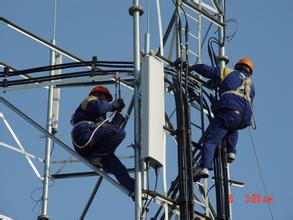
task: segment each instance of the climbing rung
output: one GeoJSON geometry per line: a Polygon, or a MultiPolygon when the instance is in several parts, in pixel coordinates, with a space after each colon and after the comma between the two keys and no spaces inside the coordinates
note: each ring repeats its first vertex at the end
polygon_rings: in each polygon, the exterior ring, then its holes
{"type": "MultiPolygon", "coordinates": [[[[189,53],[197,57],[199,57],[197,56],[199,55],[194,52],[190,50],[188,50],[189,53]]],[[[184,49],[187,49],[185,48],[187,47],[183,46],[184,49]]]]}
{"type": "MultiPolygon", "coordinates": [[[[195,39],[198,40],[198,37],[194,34],[192,32],[188,32],[188,36],[189,35],[195,39]]],[[[185,33],[185,28],[183,28],[182,29],[185,33]]]]}

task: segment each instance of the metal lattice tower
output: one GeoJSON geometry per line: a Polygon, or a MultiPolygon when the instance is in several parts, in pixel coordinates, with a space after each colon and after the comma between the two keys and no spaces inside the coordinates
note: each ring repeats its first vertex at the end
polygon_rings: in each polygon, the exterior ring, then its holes
{"type": "MultiPolygon", "coordinates": [[[[107,173],[97,168],[80,156],[55,135],[58,128],[60,89],[67,86],[85,86],[99,84],[118,84],[127,87],[133,96],[127,110],[127,117],[133,112],[134,124],[134,134],[133,146],[134,150],[134,169],[130,170],[135,173],[136,185],[135,198],[135,219],[145,219],[147,211],[154,219],[180,219],[184,220],[199,219],[231,219],[227,200],[219,190],[222,180],[218,182],[217,205],[217,212],[213,207],[208,195],[208,184],[207,180],[194,184],[192,180],[192,169],[200,158],[199,145],[209,117],[213,117],[207,98],[205,89],[209,86],[196,74],[190,75],[182,69],[176,69],[172,61],[179,60],[181,64],[185,61],[190,64],[208,62],[203,54],[203,48],[212,28],[218,29],[218,42],[224,42],[225,1],[219,0],[212,0],[174,1],[174,11],[165,28],[162,24],[160,5],[160,0],[156,1],[157,13],[159,28],[159,43],[154,47],[150,46],[150,33],[146,34],[144,51],[140,44],[141,38],[140,21],[143,11],[139,0],[133,0],[133,4],[128,13],[133,17],[133,62],[116,63],[98,61],[94,56],[90,62],[84,60],[55,45],[54,37],[50,42],[45,40],[4,18],[0,17],[0,22],[49,48],[51,52],[50,66],[23,70],[18,70],[2,62],[3,70],[1,74],[0,92],[6,92],[28,88],[48,88],[48,103],[47,126],[44,128],[3,97],[0,97],[0,102],[17,114],[41,133],[46,136],[46,147],[44,159],[39,158],[25,151],[19,140],[2,113],[0,117],[18,144],[19,149],[7,144],[1,140],[0,145],[23,154],[28,161],[38,178],[43,181],[42,211],[38,219],[42,220],[49,219],[48,204],[48,183],[50,179],[76,178],[80,177],[98,175],[99,177],[91,195],[79,219],[84,219],[89,208],[101,184],[104,179],[129,196],[129,192],[107,173]],[[143,59],[148,56],[153,57],[164,65],[166,96],[173,98],[173,102],[168,104],[171,111],[166,109],[164,130],[167,136],[171,137],[177,147],[178,159],[178,176],[168,184],[166,174],[166,166],[162,168],[163,187],[161,192],[145,192],[149,180],[146,162],[141,159],[141,127],[144,122],[141,116],[140,84],[143,59]],[[77,161],[82,162],[92,170],[91,172],[75,173],[62,173],[63,168],[67,165],[77,161]],[[53,142],[68,152],[72,156],[61,161],[53,161],[50,154],[53,142]],[[159,208],[151,210],[145,210],[143,196],[158,204],[159,208]],[[34,165],[32,158],[41,161],[44,166],[44,171],[42,176],[34,165]],[[54,162],[63,164],[56,173],[49,173],[50,168],[54,162]],[[50,71],[49,76],[34,77],[29,74],[43,71],[50,71]],[[62,64],[64,56],[75,62],[62,64]],[[75,67],[84,68],[82,71],[74,72],[75,67]],[[109,69],[103,68],[101,64],[110,64],[109,69]],[[67,68],[71,70],[68,72],[62,72],[67,68]],[[190,93],[188,88],[192,89],[194,93],[190,93]],[[72,157],[78,159],[73,161],[72,157]]],[[[222,68],[225,64],[225,54],[224,45],[219,47],[218,62],[222,68]]]]}

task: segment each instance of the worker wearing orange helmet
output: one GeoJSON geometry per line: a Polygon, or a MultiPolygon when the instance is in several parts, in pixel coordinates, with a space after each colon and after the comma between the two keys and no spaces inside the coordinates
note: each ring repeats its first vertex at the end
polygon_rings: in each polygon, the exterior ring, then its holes
{"type": "Polygon", "coordinates": [[[211,79],[218,82],[219,88],[219,99],[216,104],[216,111],[212,120],[205,133],[201,155],[201,159],[199,169],[194,170],[194,174],[193,177],[195,182],[202,178],[207,178],[209,175],[209,170],[212,170],[213,166],[212,165],[216,148],[219,143],[224,137],[226,138],[227,154],[228,162],[232,162],[235,158],[236,154],[236,147],[238,136],[238,130],[245,128],[251,124],[252,112],[252,102],[255,95],[255,91],[251,79],[254,69],[253,63],[249,58],[244,58],[235,63],[234,70],[226,67],[222,69],[217,68],[203,64],[196,64],[190,67],[189,71],[194,71],[206,78],[211,79]]]}
{"type": "Polygon", "coordinates": [[[112,102],[113,98],[110,92],[106,87],[100,86],[95,86],[90,92],[88,96],[83,100],[75,111],[72,117],[71,122],[73,126],[72,133],[72,140],[75,150],[81,155],[87,159],[93,164],[98,167],[101,167],[114,175],[118,181],[122,185],[131,192],[134,192],[134,179],[130,177],[126,168],[116,156],[114,153],[119,144],[123,141],[126,135],[124,130],[120,126],[124,119],[124,118],[120,113],[125,106],[123,99],[120,98],[112,102]],[[117,112],[110,123],[106,117],[107,112],[117,112]]]}

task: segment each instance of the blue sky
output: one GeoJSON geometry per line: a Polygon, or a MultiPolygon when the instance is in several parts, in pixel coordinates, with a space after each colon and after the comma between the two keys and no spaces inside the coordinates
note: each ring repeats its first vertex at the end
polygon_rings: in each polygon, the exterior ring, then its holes
{"type": "MultiPolygon", "coordinates": [[[[252,134],[268,193],[273,199],[271,206],[275,220],[293,220],[293,214],[290,206],[293,196],[291,185],[293,179],[290,160],[293,153],[291,141],[292,114],[293,110],[291,82],[293,78],[291,68],[293,29],[289,23],[292,19],[291,9],[293,5],[292,1],[286,0],[276,2],[260,0],[256,1],[228,1],[227,18],[236,18],[238,23],[237,33],[233,40],[226,45],[226,53],[230,58],[232,64],[242,57],[249,57],[255,62],[255,74],[253,78],[256,86],[256,95],[254,107],[258,127],[252,134]]],[[[101,2],[92,0],[80,1],[58,0],[56,38],[57,45],[85,60],[89,60],[95,55],[101,60],[132,60],[132,18],[128,14],[128,8],[132,5],[132,1],[101,2]]],[[[39,205],[33,210],[35,203],[31,200],[40,198],[42,190],[34,190],[41,187],[41,182],[37,179],[27,162],[22,156],[5,148],[0,147],[0,214],[10,216],[17,220],[35,219],[39,214],[39,205]]],[[[266,204],[245,203],[245,194],[258,194],[265,196],[248,130],[241,131],[237,148],[238,150],[237,159],[231,167],[231,178],[245,182],[245,188],[233,188],[233,215],[236,220],[253,219],[271,219],[266,204]]],[[[0,16],[5,18],[47,40],[52,39],[53,27],[53,0],[40,1],[36,0],[19,1],[13,0],[2,0],[0,4],[0,16]]],[[[95,177],[74,179],[56,180],[49,189],[49,214],[52,219],[78,219],[96,181],[95,177]]],[[[0,61],[19,69],[49,65],[49,50],[27,38],[0,24],[0,61]]],[[[86,219],[134,219],[134,202],[104,180],[86,219]]],[[[30,89],[32,90],[13,91],[1,95],[18,107],[45,127],[47,98],[45,89],[30,89]]],[[[24,147],[30,152],[43,158],[45,139],[38,132],[1,104],[0,110],[11,125],[24,147]]],[[[88,92],[89,88],[68,88],[61,91],[61,109],[58,135],[65,143],[70,144],[70,117],[75,108],[88,92]]],[[[117,155],[129,155],[133,153],[131,149],[125,147],[132,143],[133,132],[131,121],[127,128],[127,138],[117,151],[117,155]]],[[[175,148],[171,146],[167,151],[169,179],[177,173],[175,148]]],[[[173,7],[171,1],[161,0],[164,30],[173,7]]],[[[0,124],[0,141],[16,146],[1,119],[0,124]]],[[[152,47],[157,47],[158,32],[156,19],[151,17],[151,27],[152,47]]],[[[53,154],[53,159],[66,159],[69,155],[56,145],[53,154]]],[[[87,170],[86,166],[74,164],[66,167],[65,172],[87,170]]],[[[145,32],[146,14],[142,18],[142,37],[145,32]]],[[[129,92],[123,88],[122,94],[129,102],[129,92]]],[[[43,172],[41,164],[36,161],[39,172],[43,172]]],[[[132,161],[124,161],[129,168],[133,166],[132,161]]],[[[142,1],[145,10],[147,0],[142,1]]],[[[203,62],[210,63],[205,56],[203,62]]],[[[227,31],[233,31],[232,24],[227,31]]],[[[56,172],[58,166],[51,169],[56,172]]],[[[63,62],[70,62],[66,58],[63,62]]],[[[207,50],[206,45],[203,50],[207,50]]]]}

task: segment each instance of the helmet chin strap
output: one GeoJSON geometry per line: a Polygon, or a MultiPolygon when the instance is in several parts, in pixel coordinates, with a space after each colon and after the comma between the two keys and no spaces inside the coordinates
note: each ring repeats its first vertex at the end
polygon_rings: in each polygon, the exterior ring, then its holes
{"type": "Polygon", "coordinates": [[[235,69],[241,71],[242,72],[246,72],[250,77],[252,74],[252,72],[249,67],[243,64],[236,64],[235,67],[235,69]]]}

